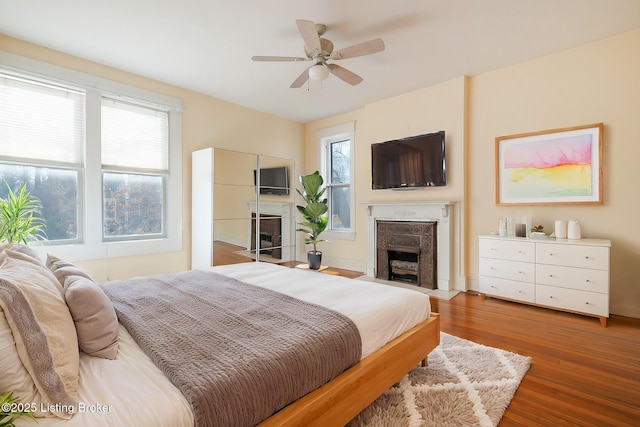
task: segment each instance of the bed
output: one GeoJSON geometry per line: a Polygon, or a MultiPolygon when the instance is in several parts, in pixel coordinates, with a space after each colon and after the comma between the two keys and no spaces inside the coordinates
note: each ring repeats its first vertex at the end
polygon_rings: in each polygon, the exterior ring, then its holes
{"type": "MultiPolygon", "coordinates": [[[[125,284],[115,281],[92,286],[90,277],[72,264],[52,257],[47,261],[48,269],[42,262],[29,260],[28,248],[15,245],[0,251],[0,371],[10,373],[0,379],[0,389],[18,390],[24,402],[47,402],[48,395],[39,391],[32,378],[34,367],[19,333],[14,333],[16,316],[7,300],[8,283],[21,282],[16,277],[29,277],[29,283],[34,283],[33,270],[37,270],[37,281],[52,281],[59,291],[48,290],[50,298],[59,306],[61,294],[76,329],[76,352],[66,351],[59,364],[72,366],[77,363],[75,391],[83,410],[76,406],[73,414],[65,413],[64,399],[61,404],[37,409],[54,410],[63,409],[59,413],[38,419],[38,425],[71,427],[88,425],[97,426],[133,425],[138,426],[193,426],[196,422],[193,404],[152,360],[121,322],[97,328],[94,323],[89,329],[80,321],[93,317],[79,312],[70,289],[84,286],[105,296],[118,308],[118,298],[110,295],[111,289],[125,284]],[[87,332],[94,333],[103,329],[110,332],[101,334],[102,344],[86,339],[87,332]]],[[[426,357],[439,342],[439,317],[430,311],[428,297],[418,292],[265,263],[250,262],[176,274],[182,277],[217,275],[229,281],[238,281],[261,292],[277,293],[305,304],[323,307],[353,323],[358,332],[361,346],[358,350],[358,360],[335,375],[329,381],[298,398],[273,414],[259,421],[262,426],[291,425],[344,425],[378,396],[426,357]]],[[[51,334],[71,335],[69,329],[60,333],[60,320],[56,320],[51,334]]],[[[28,298],[41,300],[29,286],[21,283],[28,298]]],[[[165,275],[153,276],[153,280],[165,281],[165,275]]],[[[47,335],[51,347],[59,346],[47,335]]],[[[72,378],[74,373],[62,373],[72,378]]],[[[86,311],[87,303],[80,306],[86,311]]]]}

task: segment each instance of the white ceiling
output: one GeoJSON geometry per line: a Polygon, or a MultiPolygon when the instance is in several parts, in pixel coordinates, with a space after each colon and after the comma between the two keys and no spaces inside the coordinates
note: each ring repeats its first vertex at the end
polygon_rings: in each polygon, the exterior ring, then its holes
{"type": "Polygon", "coordinates": [[[114,0],[106,1],[84,0],[0,0],[0,32],[21,39],[258,110],[303,123],[363,107],[367,103],[419,89],[464,75],[471,76],[634,29],[640,28],[640,0],[270,0],[114,0]],[[310,64],[306,62],[252,62],[252,55],[304,56],[303,43],[295,23],[295,19],[305,19],[328,25],[324,37],[331,40],[338,49],[378,37],[385,41],[386,51],[368,56],[339,61],[341,65],[362,76],[365,80],[354,88],[333,76],[321,83],[313,82],[298,89],[289,89],[291,82],[310,64]]]}

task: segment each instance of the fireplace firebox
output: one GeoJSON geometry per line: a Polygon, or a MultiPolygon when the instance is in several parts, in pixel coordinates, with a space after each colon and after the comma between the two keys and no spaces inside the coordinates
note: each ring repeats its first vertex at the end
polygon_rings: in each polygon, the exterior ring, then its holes
{"type": "Polygon", "coordinates": [[[437,222],[431,221],[382,221],[376,221],[376,277],[385,280],[404,282],[431,289],[437,289],[437,222]]]}

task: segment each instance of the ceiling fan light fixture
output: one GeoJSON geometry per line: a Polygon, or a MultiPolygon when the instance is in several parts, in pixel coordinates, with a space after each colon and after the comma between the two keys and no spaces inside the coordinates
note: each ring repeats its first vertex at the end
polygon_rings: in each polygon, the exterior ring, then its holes
{"type": "Polygon", "coordinates": [[[326,80],[329,76],[329,72],[328,68],[323,65],[319,64],[318,64],[311,66],[308,70],[309,78],[313,80],[320,81],[326,80]]]}

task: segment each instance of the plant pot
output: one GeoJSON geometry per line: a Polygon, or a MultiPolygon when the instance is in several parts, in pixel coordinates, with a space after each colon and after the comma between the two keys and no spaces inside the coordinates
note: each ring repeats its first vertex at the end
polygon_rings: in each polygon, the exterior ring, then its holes
{"type": "Polygon", "coordinates": [[[309,269],[313,270],[317,270],[320,268],[321,264],[322,256],[322,252],[319,251],[315,252],[311,251],[307,253],[308,257],[309,269]]]}

